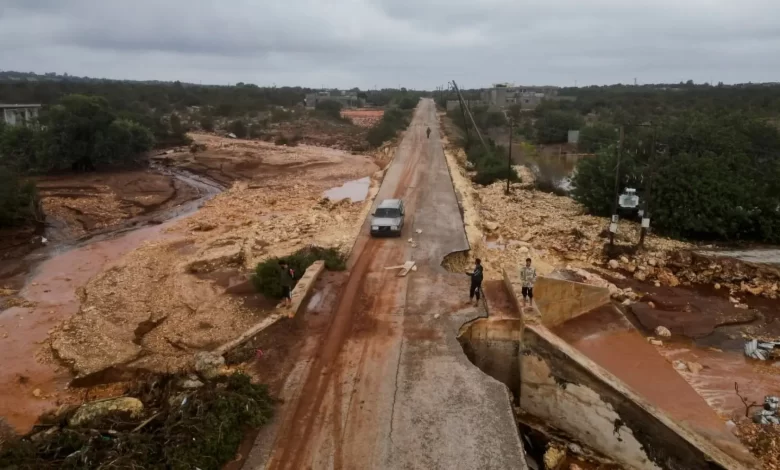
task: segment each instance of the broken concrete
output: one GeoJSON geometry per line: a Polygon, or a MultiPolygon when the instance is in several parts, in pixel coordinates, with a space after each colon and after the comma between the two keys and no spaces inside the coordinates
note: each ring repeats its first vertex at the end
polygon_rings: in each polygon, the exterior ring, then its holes
{"type": "MultiPolygon", "coordinates": [[[[713,469],[751,469],[755,462],[707,404],[637,332],[633,346],[642,350],[637,356],[609,334],[617,327],[611,320],[591,322],[599,328],[580,332],[584,341],[599,341],[599,335],[606,331],[604,354],[590,358],[596,352],[581,341],[573,346],[541,324],[542,313],[529,313],[530,308],[524,311],[521,319],[484,319],[469,324],[460,338],[469,357],[489,375],[505,383],[514,394],[521,409],[627,466],[642,469],[713,469]],[[664,406],[678,401],[684,405],[665,410],[664,406]],[[620,358],[626,364],[635,364],[626,370],[619,368],[620,358]],[[621,379],[630,379],[630,389],[621,379]],[[647,373],[637,374],[637,366],[647,373]],[[651,380],[636,381],[643,377],[651,380]],[[639,357],[647,360],[637,362],[639,357]]],[[[572,325],[586,321],[593,313],[584,313],[557,325],[555,330],[568,337],[572,325]]],[[[513,288],[512,276],[505,273],[508,287],[513,288]]],[[[568,292],[583,292],[575,286],[568,292]]],[[[627,322],[616,331],[631,326],[627,322]]],[[[519,291],[510,294],[519,299],[519,291]]],[[[569,302],[575,309],[579,302],[569,302]]]]}

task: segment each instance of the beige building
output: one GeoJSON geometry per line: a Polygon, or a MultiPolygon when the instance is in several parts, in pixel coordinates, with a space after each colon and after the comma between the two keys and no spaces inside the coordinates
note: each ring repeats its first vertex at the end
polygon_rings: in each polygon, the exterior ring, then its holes
{"type": "Polygon", "coordinates": [[[38,117],[41,106],[40,104],[0,104],[0,116],[5,123],[5,124],[13,126],[18,125],[26,125],[38,117]]]}

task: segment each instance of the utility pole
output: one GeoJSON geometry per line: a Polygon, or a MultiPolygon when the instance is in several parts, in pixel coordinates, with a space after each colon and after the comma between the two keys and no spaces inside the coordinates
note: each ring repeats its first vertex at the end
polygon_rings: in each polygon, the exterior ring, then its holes
{"type": "Polygon", "coordinates": [[[610,248],[614,247],[614,236],[617,232],[619,217],[617,211],[618,207],[619,193],[620,163],[621,161],[624,137],[624,126],[620,125],[618,146],[616,150],[617,154],[617,160],[615,172],[614,197],[613,202],[611,222],[609,228],[609,240],[610,248]]]}
{"type": "Polygon", "coordinates": [[[647,190],[644,199],[644,209],[641,220],[640,237],[638,247],[640,249],[644,248],[644,243],[650,224],[650,209],[652,189],[652,185],[655,175],[655,165],[654,167],[656,152],[655,143],[656,135],[654,127],[651,143],[651,152],[648,163],[650,170],[648,181],[647,190]]]}
{"type": "Polygon", "coordinates": [[[507,166],[506,185],[506,195],[510,194],[510,178],[512,170],[512,149],[513,127],[513,119],[509,118],[509,126],[510,131],[509,136],[509,146],[507,166]]]}
{"type": "MultiPolygon", "coordinates": [[[[480,132],[468,107],[469,106],[465,106],[465,111],[468,115],[474,127],[476,133],[484,148],[486,152],[490,152],[490,151],[480,132]]],[[[453,79],[452,83],[455,90],[457,94],[462,106],[464,105],[464,101],[461,93],[455,81],[453,79]]]]}

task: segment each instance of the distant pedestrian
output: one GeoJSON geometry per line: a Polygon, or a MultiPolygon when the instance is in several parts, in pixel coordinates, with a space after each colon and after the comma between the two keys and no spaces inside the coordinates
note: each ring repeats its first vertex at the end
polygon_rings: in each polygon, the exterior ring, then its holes
{"type": "Polygon", "coordinates": [[[481,264],[481,259],[477,258],[475,261],[475,266],[473,272],[466,272],[471,278],[471,282],[469,294],[469,302],[473,301],[476,296],[475,306],[478,306],[480,301],[481,293],[481,286],[483,279],[483,268],[481,264]]]}
{"type": "Polygon", "coordinates": [[[295,277],[294,269],[290,268],[287,262],[283,260],[279,261],[280,267],[280,283],[282,288],[283,300],[282,306],[290,308],[292,304],[292,300],[291,295],[295,277]]]}
{"type": "Polygon", "coordinates": [[[430,127],[428,127],[426,132],[427,134],[427,138],[429,138],[431,133],[431,131],[430,127]]]}
{"type": "Polygon", "coordinates": [[[520,271],[520,276],[522,284],[522,294],[525,307],[527,305],[526,300],[527,299],[533,307],[533,289],[537,276],[535,268],[531,265],[533,261],[529,258],[526,259],[526,264],[520,271]]]}

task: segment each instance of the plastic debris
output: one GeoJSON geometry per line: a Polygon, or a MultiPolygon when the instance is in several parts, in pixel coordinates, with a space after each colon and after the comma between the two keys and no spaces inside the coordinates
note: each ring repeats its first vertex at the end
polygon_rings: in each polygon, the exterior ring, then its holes
{"type": "Polygon", "coordinates": [[[780,424],[780,399],[776,396],[765,396],[763,409],[754,414],[753,421],[758,424],[780,424]]]}
{"type": "Polygon", "coordinates": [[[780,348],[780,342],[759,342],[756,338],[745,343],[744,350],[745,355],[751,358],[764,361],[773,356],[775,348],[780,348]]]}

